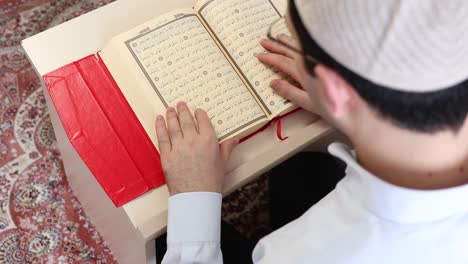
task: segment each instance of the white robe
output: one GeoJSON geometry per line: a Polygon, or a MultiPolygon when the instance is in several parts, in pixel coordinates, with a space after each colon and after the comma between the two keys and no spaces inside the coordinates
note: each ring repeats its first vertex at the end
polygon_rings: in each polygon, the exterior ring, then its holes
{"type": "MultiPolygon", "coordinates": [[[[344,263],[348,264],[425,263],[468,264],[468,185],[445,189],[429,191],[406,189],[384,182],[367,171],[358,164],[352,150],[342,144],[334,143],[329,148],[330,153],[343,160],[347,165],[346,176],[339,182],[334,190],[299,218],[262,239],[257,245],[252,255],[253,263],[344,263]]],[[[214,193],[186,193],[172,196],[169,201],[168,248],[163,263],[167,264],[180,263],[222,263],[222,254],[220,248],[221,195],[214,193]]]]}

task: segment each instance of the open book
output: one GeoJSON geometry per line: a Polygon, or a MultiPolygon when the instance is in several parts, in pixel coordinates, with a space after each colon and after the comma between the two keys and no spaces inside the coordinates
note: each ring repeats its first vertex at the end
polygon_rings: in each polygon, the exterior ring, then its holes
{"type": "Polygon", "coordinates": [[[214,126],[219,141],[235,136],[241,138],[255,131],[277,116],[290,111],[296,108],[291,102],[275,94],[269,86],[271,81],[282,77],[279,73],[259,62],[255,55],[265,51],[259,44],[260,39],[265,37],[272,22],[282,16],[271,0],[201,0],[192,8],[177,10],[154,19],[127,32],[114,37],[99,54],[147,133],[155,145],[157,141],[154,129],[155,115],[164,113],[167,107],[173,106],[180,101],[187,102],[192,111],[200,107],[207,112],[214,126]]]}

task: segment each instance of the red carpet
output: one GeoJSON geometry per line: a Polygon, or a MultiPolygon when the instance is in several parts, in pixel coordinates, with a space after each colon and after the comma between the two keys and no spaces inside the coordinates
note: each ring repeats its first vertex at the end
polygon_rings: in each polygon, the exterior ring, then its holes
{"type": "Polygon", "coordinates": [[[39,80],[20,45],[21,40],[53,26],[92,10],[107,3],[112,0],[55,1],[49,0],[0,0],[0,263],[116,263],[109,249],[88,219],[80,204],[74,196],[67,182],[46,107],[39,80]]]}

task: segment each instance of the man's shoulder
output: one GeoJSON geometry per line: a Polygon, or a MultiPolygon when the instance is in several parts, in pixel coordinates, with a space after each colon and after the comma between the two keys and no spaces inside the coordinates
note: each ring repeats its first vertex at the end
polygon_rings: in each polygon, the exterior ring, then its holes
{"type": "MultiPolygon", "coordinates": [[[[420,223],[399,223],[379,217],[368,210],[358,200],[354,200],[349,194],[345,196],[339,188],[329,194],[300,217],[261,240],[259,246],[264,250],[268,249],[273,257],[285,260],[289,258],[300,260],[288,263],[295,263],[304,260],[308,263],[312,261],[319,263],[411,263],[407,260],[412,260],[419,264],[421,259],[426,259],[430,263],[444,263],[432,261],[437,259],[448,258],[449,251],[468,262],[468,253],[463,250],[454,250],[468,244],[468,212],[443,221],[420,223]],[[430,251],[430,249],[436,245],[439,251],[430,251]],[[443,244],[439,241],[449,240],[443,244]]],[[[281,263],[274,261],[270,263],[281,263]]]]}

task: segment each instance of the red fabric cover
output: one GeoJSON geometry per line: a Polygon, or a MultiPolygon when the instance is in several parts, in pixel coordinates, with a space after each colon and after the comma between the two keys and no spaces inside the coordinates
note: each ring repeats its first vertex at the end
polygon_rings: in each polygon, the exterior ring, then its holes
{"type": "Polygon", "coordinates": [[[164,184],[164,179],[159,154],[105,66],[96,56],[91,55],[43,76],[49,92],[70,141],[78,153],[112,201],[116,206],[120,206],[138,197],[147,191],[164,184]]]}

